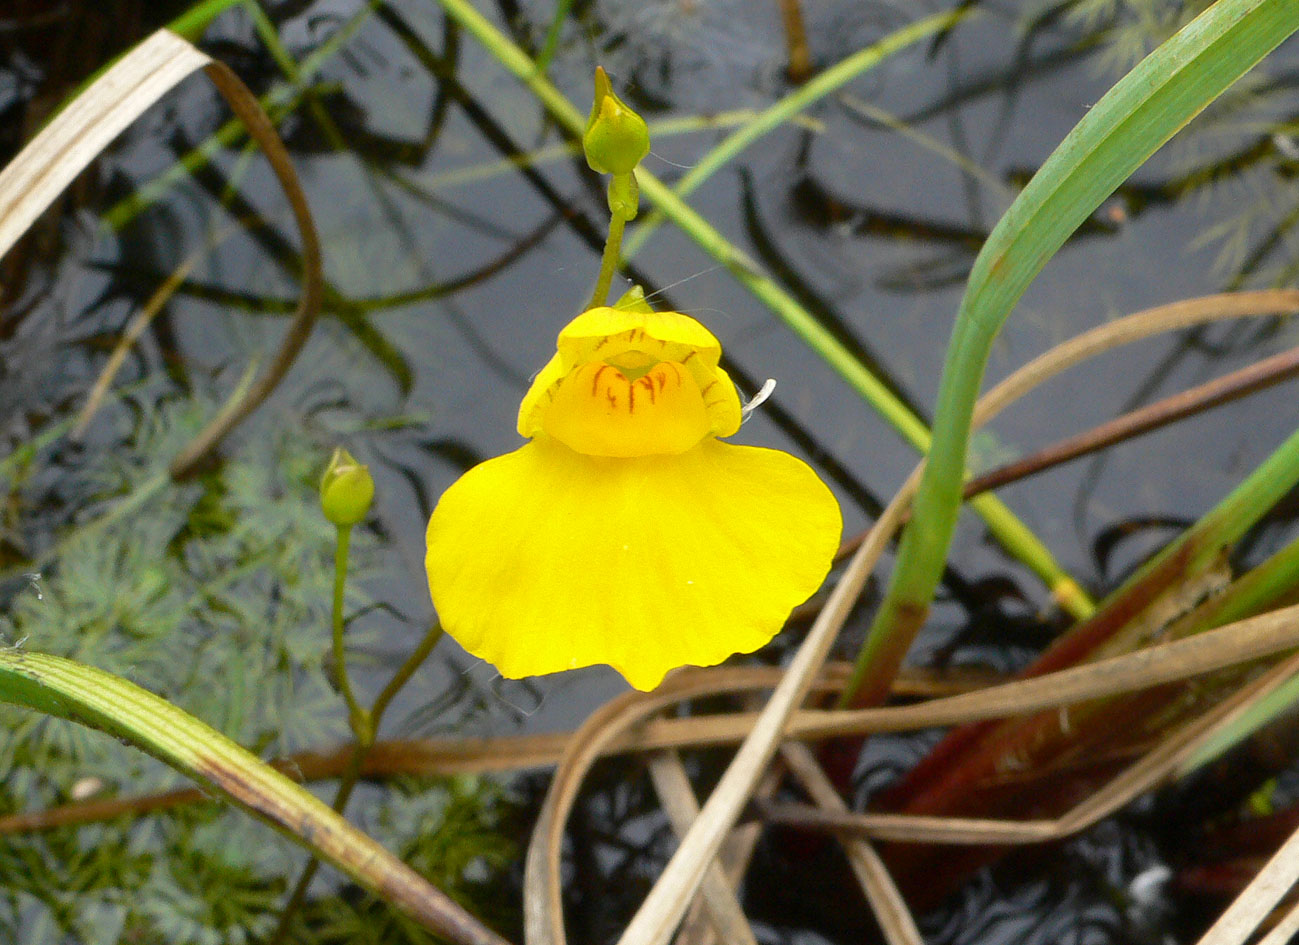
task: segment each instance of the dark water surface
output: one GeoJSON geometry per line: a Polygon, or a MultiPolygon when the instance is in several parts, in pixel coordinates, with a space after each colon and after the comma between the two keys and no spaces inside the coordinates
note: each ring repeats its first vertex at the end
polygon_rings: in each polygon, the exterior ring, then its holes
{"type": "MultiPolygon", "coordinates": [[[[307,100],[281,123],[325,243],[325,274],[337,297],[283,387],[225,449],[295,424],[322,447],[342,441],[376,473],[382,562],[366,589],[393,609],[367,615],[380,664],[399,659],[432,616],[422,573],[424,523],[435,497],[473,462],[517,447],[514,419],[521,394],[591,290],[606,220],[602,188],[578,157],[549,155],[523,173],[503,159],[563,143],[537,102],[432,2],[319,1],[265,4],[286,50],[301,63],[342,28],[355,30],[312,80],[307,100]]],[[[1022,183],[1118,75],[1128,17],[1110,31],[1032,4],[975,4],[979,15],[933,43],[908,49],[766,138],[705,184],[689,201],[882,371],[927,417],[963,280],[981,241],[1022,183]],[[908,123],[906,134],[863,116],[860,104],[908,123]]],[[[10,449],[76,409],[123,325],[169,271],[217,239],[128,363],[118,383],[170,376],[158,390],[196,389],[215,399],[276,345],[296,292],[297,238],[267,167],[227,147],[113,233],[100,222],[229,117],[211,85],[194,77],[128,130],[8,266],[0,349],[0,432],[10,449]]],[[[1252,259],[1292,200],[1295,140],[1268,122],[1299,107],[1292,83],[1299,52],[1291,42],[1271,60],[1251,99],[1211,110],[1108,203],[1036,280],[1003,331],[989,368],[989,383],[1063,339],[1116,316],[1185,297],[1284,280],[1299,254],[1289,231],[1252,259]],[[1190,171],[1254,147],[1262,156],[1185,197],[1176,186],[1190,171]]],[[[1190,520],[1211,505],[1295,428],[1292,384],[1005,489],[1000,494],[1083,584],[1100,591],[1172,532],[1141,528],[1101,562],[1095,542],[1127,522],[1190,520]]],[[[652,292],[708,324],[743,375],[778,379],[772,410],[759,411],[738,441],[786,448],[841,474],[834,482],[850,533],[865,526],[872,501],[886,500],[915,462],[915,453],[793,334],[684,235],[665,225],[634,260],[652,292]]],[[[577,2],[549,75],[584,108],[597,62],[651,122],[765,107],[790,91],[778,5],[744,0],[577,2]]],[[[1147,835],[1107,824],[1022,875],[983,874],[952,907],[925,920],[929,942],[1159,942],[1123,889],[1161,859],[1147,835]]],[[[1249,322],[1136,345],[1066,375],[1007,414],[975,442],[971,464],[980,469],[1295,343],[1294,325],[1249,322]]],[[[469,710],[456,730],[472,734],[569,729],[625,685],[603,667],[514,684],[446,641],[394,713],[394,733],[436,730],[418,710],[448,690],[469,710]]],[[[1007,667],[1021,664],[1052,632],[1027,619],[1050,605],[1039,583],[989,541],[979,520],[965,517],[953,550],[953,571],[969,592],[940,604],[918,652],[1007,667]],[[997,638],[997,618],[1018,629],[997,638]]],[[[120,2],[89,13],[81,42],[68,41],[69,22],[0,31],[0,144],[7,154],[90,69],[185,6],[120,2]]],[[[661,822],[649,820],[650,855],[622,858],[600,838],[617,810],[636,809],[644,786],[608,785],[582,818],[582,882],[574,885],[575,941],[608,939],[631,907],[598,883],[635,895],[667,845],[661,822]]],[[[830,888],[819,906],[770,851],[750,899],[765,941],[855,941],[865,915],[850,890],[830,888]]],[[[938,5],[825,0],[804,5],[813,59],[828,65],[938,5]]],[[[284,82],[241,7],[221,15],[201,41],[262,93],[284,82]]],[[[725,133],[707,129],[656,137],[647,168],[671,182],[725,133]]],[[[540,43],[554,10],[550,2],[478,3],[484,13],[530,44],[540,43]]],[[[927,742],[881,738],[863,759],[869,783],[912,762],[927,742]]],[[[38,512],[23,544],[34,549],[79,512],[74,498],[38,512]]],[[[89,441],[111,443],[120,423],[109,407],[89,441]]]]}

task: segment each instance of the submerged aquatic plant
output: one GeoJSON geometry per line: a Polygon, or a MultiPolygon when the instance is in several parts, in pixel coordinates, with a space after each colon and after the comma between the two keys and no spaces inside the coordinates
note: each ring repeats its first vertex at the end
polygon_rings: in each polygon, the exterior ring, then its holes
{"type": "Polygon", "coordinates": [[[781,451],[719,443],[741,426],[741,405],[733,383],[719,364],[720,342],[699,322],[681,313],[629,311],[599,306],[580,315],[559,334],[556,354],[537,376],[521,403],[517,430],[532,441],[513,452],[477,466],[446,491],[430,518],[426,561],[432,597],[445,627],[469,652],[491,662],[509,679],[604,663],[612,665],[637,689],[653,689],[670,669],[683,665],[715,665],[734,653],[755,651],[774,636],[793,607],[812,595],[826,575],[840,536],[841,518],[834,496],[807,464],[781,451]]]}

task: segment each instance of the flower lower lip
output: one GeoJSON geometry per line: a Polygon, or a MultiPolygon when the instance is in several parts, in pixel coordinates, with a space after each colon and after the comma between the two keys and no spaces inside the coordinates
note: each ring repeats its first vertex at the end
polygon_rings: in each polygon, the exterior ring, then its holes
{"type": "Polygon", "coordinates": [[[779,630],[790,611],[820,586],[839,540],[840,518],[834,498],[809,467],[786,453],[707,440],[679,455],[613,459],[585,456],[541,437],[518,450],[474,468],[447,491],[429,523],[427,564],[434,599],[446,629],[470,652],[495,664],[505,677],[516,678],[600,663],[610,664],[639,689],[654,688],[668,670],[679,665],[715,665],[734,653],[759,649],[779,630]]]}

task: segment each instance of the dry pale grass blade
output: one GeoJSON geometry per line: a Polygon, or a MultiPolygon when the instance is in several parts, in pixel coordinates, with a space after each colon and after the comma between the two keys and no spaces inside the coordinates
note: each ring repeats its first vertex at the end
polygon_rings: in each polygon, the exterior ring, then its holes
{"type": "Polygon", "coordinates": [[[1182,725],[1145,756],[1111,781],[1105,788],[1084,801],[1059,820],[1062,834],[1073,833],[1111,814],[1163,781],[1172,779],[1198,751],[1223,729],[1231,726],[1257,703],[1299,673],[1299,653],[1280,662],[1198,717],[1182,725]]]}
{"type": "Polygon", "coordinates": [[[829,830],[897,842],[990,845],[1033,844],[1061,839],[1089,827],[1152,788],[1173,777],[1181,765],[1224,727],[1230,725],[1256,702],[1299,673],[1299,656],[1292,656],[1244,686],[1239,691],[1164,738],[1156,747],[1074,808],[1057,819],[1024,821],[873,813],[849,814],[842,804],[834,806],[818,802],[819,808],[805,805],[758,805],[767,820],[807,828],[829,830]]]}
{"type": "Polygon", "coordinates": [[[768,702],[693,825],[619,941],[620,945],[663,945],[681,919],[709,862],[716,856],[725,837],[734,826],[776,750],[791,715],[806,698],[838,632],[850,612],[867,579],[902,520],[911,494],[907,486],[886,508],[849,563],[768,702]]]}
{"type": "Polygon", "coordinates": [[[937,843],[974,846],[1032,844],[1050,841],[1058,836],[1058,824],[1053,820],[1012,821],[1006,820],[838,811],[806,804],[758,805],[764,822],[875,840],[912,843],[937,843]]]}
{"type": "Polygon", "coordinates": [[[716,693],[753,680],[752,674],[744,669],[722,670],[709,673],[681,672],[673,674],[657,689],[650,693],[629,692],[600,707],[571,737],[539,812],[525,862],[524,909],[525,939],[531,945],[562,945],[566,940],[563,926],[560,857],[565,824],[587,772],[611,742],[669,706],[716,693]]]}
{"type": "MultiPolygon", "coordinates": [[[[747,871],[763,828],[762,823],[751,821],[737,826],[723,843],[717,859],[721,866],[731,889],[738,890],[744,875],[747,871]]],[[[713,929],[696,900],[687,914],[675,939],[676,945],[726,945],[725,941],[719,941],[713,934],[713,929]]],[[[768,801],[774,796],[784,778],[783,766],[772,766],[756,789],[754,799],[758,802],[768,801]]]]}
{"type": "Polygon", "coordinates": [[[1085,455],[1096,452],[1283,382],[1299,375],[1299,348],[1292,348],[1222,376],[1133,410],[970,479],[964,487],[963,496],[967,498],[1055,467],[1085,455]]]}
{"type": "MultiPolygon", "coordinates": [[[[980,398],[973,417],[972,430],[978,430],[1009,405],[1035,387],[1075,365],[1114,348],[1165,332],[1225,320],[1250,317],[1290,315],[1299,312],[1299,290],[1280,289],[1210,295],[1151,308],[1102,325],[1054,348],[1024,366],[980,398]]],[[[1068,458],[1070,440],[1026,457],[1022,464],[1014,463],[986,475],[968,481],[964,494],[967,499],[1005,481],[1013,481],[1026,468],[1038,472],[1053,451],[1057,460],[1068,458]]],[[[1282,353],[1218,381],[1231,385],[1244,379],[1248,391],[1258,387],[1247,382],[1259,374],[1277,371],[1290,355],[1282,353]]],[[[1103,441],[1109,431],[1140,419],[1141,410],[1095,427],[1074,440],[1103,441]]],[[[1163,409],[1192,395],[1220,389],[1217,381],[1162,401],[1163,409]]],[[[860,544],[862,534],[847,539],[838,554],[845,557],[860,544]]],[[[1291,376],[1288,370],[1280,372],[1286,377],[1291,376]]]]}
{"type": "Polygon", "coordinates": [[[1299,904],[1295,904],[1286,914],[1269,932],[1264,938],[1259,940],[1257,945],[1291,945],[1299,931],[1299,904]]]}
{"type": "MultiPolygon", "coordinates": [[[[1299,879],[1299,831],[1296,830],[1199,941],[1197,945],[1243,945],[1299,879]]],[[[1277,941],[1290,941],[1286,938],[1277,941]]]]}
{"type": "MultiPolygon", "coordinates": [[[[714,859],[709,865],[700,887],[700,899],[715,931],[718,940],[729,945],[757,945],[756,940],[720,862],[714,859]]],[[[649,772],[664,811],[673,829],[679,837],[685,834],[699,813],[698,804],[679,756],[672,749],[651,753],[649,760],[649,772]]]]}
{"type": "Polygon", "coordinates": [[[206,253],[205,249],[191,254],[176,267],[132,318],[97,378],[78,416],[70,437],[73,441],[80,441],[108,393],[112,383],[131,349],[143,334],[166,303],[183,283],[206,253]]]}
{"type": "MultiPolygon", "coordinates": [[[[851,866],[871,906],[889,945],[923,945],[923,940],[910,911],[879,856],[869,842],[860,838],[840,838],[851,866]]],[[[781,748],[782,758],[819,808],[831,812],[847,813],[847,807],[807,747],[799,743],[787,742],[781,748]]]]}
{"type": "MultiPolygon", "coordinates": [[[[1299,604],[1180,640],[1043,676],[965,692],[912,705],[841,711],[802,710],[793,714],[785,727],[786,737],[812,739],[941,726],[1039,711],[1189,678],[1299,645],[1299,604]]],[[[483,739],[432,739],[376,742],[362,768],[366,778],[410,774],[431,776],[516,770],[557,764],[575,742],[587,740],[591,719],[578,732],[483,739]]],[[[758,723],[758,713],[741,712],[721,715],[647,720],[602,734],[586,752],[592,762],[598,757],[633,751],[726,745],[742,741],[758,723]]],[[[105,819],[131,813],[144,813],[202,799],[199,792],[188,790],[142,797],[82,802],[49,810],[0,816],[0,835],[105,819]]],[[[720,694],[768,689],[778,685],[783,675],[778,669],[737,667],[679,672],[656,694],[669,693],[668,705],[690,698],[679,693],[720,694]]],[[[282,769],[308,781],[340,776],[352,754],[349,746],[330,752],[304,752],[283,761],[282,769]]],[[[845,666],[836,666],[816,683],[822,690],[833,691],[843,683],[845,666]]],[[[968,842],[1016,842],[1013,838],[982,834],[968,842]]],[[[553,825],[555,845],[563,831],[561,822],[553,825]]],[[[636,702],[635,693],[622,698],[636,702]]]]}
{"type": "MultiPolygon", "coordinates": [[[[791,738],[814,739],[945,726],[1062,708],[1074,703],[1123,694],[1163,684],[1181,681],[1299,646],[1299,605],[1292,605],[1190,637],[1040,676],[911,705],[850,710],[803,710],[792,714],[783,734],[791,738]]],[[[645,747],[676,747],[716,745],[738,741],[758,723],[760,716],[749,712],[724,715],[651,721],[632,734],[605,742],[605,750],[645,747]]],[[[755,685],[759,680],[735,677],[746,685],[755,685]]]]}
{"type": "MultiPolygon", "coordinates": [[[[804,711],[787,726],[791,735],[819,736],[925,727],[1057,707],[1074,701],[1180,679],[1273,653],[1299,644],[1299,610],[1297,606],[1240,622],[1201,635],[1099,663],[919,705],[840,712],[804,711]]],[[[651,715],[676,702],[756,682],[751,672],[740,669],[709,674],[677,674],[654,694],[631,693],[602,707],[574,736],[545,802],[529,849],[525,905],[529,943],[564,943],[560,905],[559,855],[564,824],[589,765],[630,731],[646,724],[651,715]]],[[[684,719],[670,723],[702,730],[724,719],[684,719]]],[[[741,716],[741,729],[761,727],[762,716],[741,716]]],[[[868,540],[857,555],[878,555],[880,546],[868,540]]],[[[664,923],[675,924],[687,905],[681,902],[678,914],[664,923]]],[[[995,839],[985,831],[979,842],[995,839]]],[[[1008,830],[1003,823],[986,829],[1008,830]]],[[[734,716],[726,724],[737,725],[734,716]]]]}
{"type": "Polygon", "coordinates": [[[137,46],[70,103],[0,173],[0,256],[5,255],[32,224],[113,139],[174,86],[211,61],[208,57],[183,39],[166,31],[157,32],[137,46]]]}
{"type": "Polygon", "coordinates": [[[155,33],[131,50],[71,102],[0,173],[0,256],[4,255],[59,195],[127,126],[193,72],[202,69],[261,147],[286,196],[300,234],[303,264],[303,285],[299,305],[278,350],[265,374],[243,395],[229,402],[172,464],[171,473],[176,480],[190,476],[225,435],[259,406],[284,377],[309,335],[319,309],[322,285],[319,242],[305,196],[283,144],[255,97],[228,67],[211,59],[182,38],[164,29],[155,33]]]}
{"type": "MultiPolygon", "coordinates": [[[[360,774],[371,779],[408,775],[431,777],[504,772],[556,766],[573,737],[571,732],[485,738],[443,737],[375,742],[366,757],[360,774]]],[[[156,794],[88,800],[37,811],[0,815],[0,834],[34,831],[148,813],[208,799],[200,790],[187,788],[156,794]]],[[[695,747],[739,742],[751,726],[753,715],[740,715],[718,727],[705,718],[659,719],[613,739],[602,751],[602,756],[660,748],[695,747]]],[[[283,773],[306,782],[338,778],[346,771],[355,750],[351,744],[329,750],[300,752],[272,763],[283,773]]],[[[692,685],[716,678],[713,694],[774,688],[782,675],[779,669],[760,667],[688,670],[692,685]]],[[[960,674],[950,682],[932,673],[909,673],[900,678],[895,693],[907,696],[969,691],[974,678],[960,674]]],[[[849,668],[846,664],[829,664],[821,682],[828,691],[837,688],[847,679],[849,668]]],[[[736,832],[749,835],[757,828],[749,824],[736,832]]]]}
{"type": "MultiPolygon", "coordinates": [[[[696,821],[620,939],[618,945],[663,945],[680,919],[706,867],[747,802],[765,766],[773,755],[789,719],[803,699],[858,594],[901,522],[918,485],[922,461],[865,536],[787,670],[786,674],[696,821]]],[[[1164,306],[1104,325],[1026,365],[980,400],[975,413],[976,428],[1043,381],[1070,366],[1102,352],[1160,332],[1221,319],[1299,311],[1299,290],[1276,290],[1205,297],[1164,306]]]]}
{"type": "Polygon", "coordinates": [[[1044,675],[916,705],[831,712],[806,711],[799,716],[799,725],[790,728],[790,734],[817,736],[904,730],[1020,715],[1179,681],[1219,669],[1268,656],[1299,645],[1299,605],[1292,605],[1190,637],[1044,675]]]}
{"type": "Polygon", "coordinates": [[[80,801],[41,810],[19,812],[0,816],[0,836],[45,830],[68,825],[93,823],[130,815],[137,816],[212,799],[210,795],[194,788],[186,788],[132,797],[118,797],[80,801]]]}
{"type": "Polygon", "coordinates": [[[1276,289],[1210,295],[1180,301],[1147,309],[1101,325],[1057,346],[1020,368],[981,397],[975,411],[975,427],[989,421],[1007,406],[1050,378],[1084,361],[1113,349],[1163,333],[1213,322],[1248,317],[1292,315],[1299,313],[1299,289],[1276,289]]]}

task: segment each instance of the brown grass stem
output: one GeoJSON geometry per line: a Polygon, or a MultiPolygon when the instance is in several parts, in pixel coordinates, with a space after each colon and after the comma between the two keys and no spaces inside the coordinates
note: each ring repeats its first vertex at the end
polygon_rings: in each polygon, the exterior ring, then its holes
{"type": "Polygon", "coordinates": [[[965,484],[963,495],[967,498],[1045,471],[1072,460],[1104,449],[1236,400],[1299,375],[1299,347],[1261,360],[1244,368],[1134,410],[1036,451],[1023,458],[974,477],[965,484]]]}

